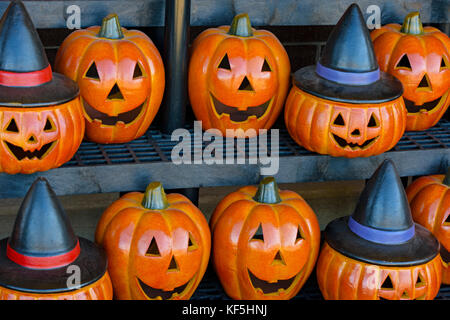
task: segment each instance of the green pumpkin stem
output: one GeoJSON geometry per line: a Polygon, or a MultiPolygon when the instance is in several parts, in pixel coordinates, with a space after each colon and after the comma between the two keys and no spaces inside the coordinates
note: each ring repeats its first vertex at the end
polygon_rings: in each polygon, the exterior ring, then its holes
{"type": "Polygon", "coordinates": [[[444,180],[443,179],[443,184],[445,184],[445,185],[450,187],[450,167],[448,167],[444,180]]]}
{"type": "Polygon", "coordinates": [[[96,35],[99,37],[110,39],[120,39],[124,37],[117,14],[109,14],[109,15],[104,18],[103,17],[102,25],[98,34],[96,35]]]}
{"type": "Polygon", "coordinates": [[[253,199],[258,202],[260,203],[273,204],[281,202],[281,199],[279,194],[279,190],[276,182],[274,178],[272,177],[265,177],[260,183],[257,191],[253,199]]]}
{"type": "Polygon", "coordinates": [[[251,24],[250,19],[247,13],[242,13],[244,14],[239,14],[235,16],[230,26],[230,28],[228,34],[238,36],[245,37],[249,37],[253,36],[253,30],[251,24]]]}
{"type": "Polygon", "coordinates": [[[419,35],[424,33],[422,22],[421,23],[419,12],[410,12],[405,18],[402,27],[400,31],[407,34],[415,35],[419,35]]]}
{"type": "Polygon", "coordinates": [[[166,209],[169,205],[166,196],[165,192],[160,182],[151,182],[147,187],[145,191],[143,200],[142,204],[146,209],[155,210],[159,210],[166,209]]]}

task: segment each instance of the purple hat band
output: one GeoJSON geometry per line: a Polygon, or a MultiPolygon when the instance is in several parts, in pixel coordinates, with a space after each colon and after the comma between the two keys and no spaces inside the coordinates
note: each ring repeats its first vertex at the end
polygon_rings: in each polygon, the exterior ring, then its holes
{"type": "Polygon", "coordinates": [[[369,241],[381,244],[387,244],[387,245],[403,243],[409,240],[413,237],[415,233],[415,229],[414,224],[409,228],[405,230],[397,231],[387,231],[371,228],[363,225],[354,220],[351,216],[348,221],[348,226],[350,230],[362,238],[369,241]]]}
{"type": "Polygon", "coordinates": [[[345,72],[329,68],[324,66],[317,62],[316,69],[316,73],[323,78],[335,82],[342,84],[353,85],[365,85],[373,83],[380,79],[380,72],[379,68],[373,71],[361,73],[353,72],[345,72]]]}

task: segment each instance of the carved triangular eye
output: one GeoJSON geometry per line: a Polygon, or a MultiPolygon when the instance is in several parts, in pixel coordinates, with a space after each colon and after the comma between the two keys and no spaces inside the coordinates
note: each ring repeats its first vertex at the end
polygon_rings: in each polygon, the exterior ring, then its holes
{"type": "Polygon", "coordinates": [[[295,242],[299,242],[297,241],[302,240],[304,239],[304,237],[301,232],[300,226],[298,226],[296,238],[295,242]]]}
{"type": "Polygon", "coordinates": [[[426,284],[426,282],[424,278],[423,277],[421,272],[419,272],[415,286],[416,288],[420,287],[424,287],[426,284]]]}
{"type": "Polygon", "coordinates": [[[55,128],[50,118],[47,118],[44,128],[45,133],[46,132],[50,132],[54,131],[55,128]]]}
{"type": "Polygon", "coordinates": [[[340,112],[334,121],[333,124],[339,126],[344,126],[345,124],[345,122],[340,112]]]}
{"type": "Polygon", "coordinates": [[[92,78],[90,79],[100,80],[100,79],[97,68],[95,62],[93,62],[87,71],[85,75],[86,78],[92,78]]]}
{"type": "Polygon", "coordinates": [[[381,289],[394,289],[392,281],[389,275],[388,275],[381,286],[381,289]]]}
{"type": "Polygon", "coordinates": [[[446,218],[444,222],[444,225],[448,225],[446,226],[450,225],[450,213],[446,218]]]}
{"type": "Polygon", "coordinates": [[[264,239],[262,227],[260,223],[255,233],[251,239],[252,240],[257,240],[264,241],[264,239]]]}
{"type": "Polygon", "coordinates": [[[231,68],[228,56],[226,53],[219,65],[218,68],[229,70],[231,70],[231,68]]]}
{"type": "Polygon", "coordinates": [[[158,246],[156,242],[156,239],[153,237],[147,250],[146,255],[147,256],[161,256],[158,246]]]}
{"type": "Polygon", "coordinates": [[[403,69],[412,70],[412,69],[409,58],[408,58],[407,54],[404,54],[400,60],[397,64],[396,69],[403,69]]]}
{"type": "Polygon", "coordinates": [[[189,234],[188,245],[188,251],[192,251],[197,249],[198,247],[198,246],[192,236],[190,232],[189,234]]]}
{"type": "Polygon", "coordinates": [[[368,127],[378,127],[378,122],[375,116],[373,115],[375,114],[372,114],[369,120],[368,127]]]}
{"type": "Polygon", "coordinates": [[[271,68],[266,59],[264,59],[264,63],[263,63],[261,71],[264,72],[270,72],[272,71],[271,68]]]}
{"type": "Polygon", "coordinates": [[[449,69],[450,67],[448,61],[447,61],[445,56],[442,56],[440,68],[440,71],[447,69],[449,69]]]}
{"type": "Polygon", "coordinates": [[[144,74],[142,70],[142,68],[139,62],[137,62],[135,66],[133,75],[133,79],[140,78],[144,76],[144,74]]]}
{"type": "Polygon", "coordinates": [[[20,132],[19,131],[19,130],[14,118],[13,117],[6,128],[6,131],[16,133],[20,132]]]}

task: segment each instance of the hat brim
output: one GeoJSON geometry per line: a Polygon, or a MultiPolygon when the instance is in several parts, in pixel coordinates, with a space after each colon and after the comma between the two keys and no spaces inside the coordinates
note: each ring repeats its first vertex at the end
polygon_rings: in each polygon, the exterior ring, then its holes
{"type": "Polygon", "coordinates": [[[432,260],[439,253],[440,245],[437,239],[427,229],[416,223],[415,226],[415,236],[408,241],[403,243],[392,245],[381,244],[369,241],[362,238],[350,230],[348,226],[348,216],[336,219],[329,223],[325,229],[324,236],[324,240],[335,250],[348,257],[368,263],[373,264],[387,266],[396,266],[400,267],[424,264],[432,260]]]}
{"type": "Polygon", "coordinates": [[[15,107],[42,107],[54,105],[59,105],[74,99],[79,95],[79,87],[73,80],[59,73],[53,72],[52,80],[39,86],[25,87],[13,87],[0,85],[0,106],[15,107]]]}
{"type": "Polygon", "coordinates": [[[13,262],[6,257],[7,238],[0,241],[0,286],[2,286],[16,291],[38,293],[50,293],[71,291],[79,289],[68,286],[69,277],[74,274],[68,270],[68,266],[76,266],[80,268],[79,277],[80,275],[80,287],[84,287],[95,282],[101,278],[107,270],[107,258],[104,250],[94,243],[86,239],[79,237],[80,251],[78,258],[67,266],[51,269],[33,269],[27,268],[13,262]]]}
{"type": "Polygon", "coordinates": [[[358,104],[369,103],[381,103],[391,101],[400,97],[403,93],[403,88],[402,84],[398,79],[387,73],[380,71],[380,79],[373,83],[366,85],[348,85],[335,82],[323,78],[316,73],[316,66],[312,65],[300,69],[295,72],[293,78],[293,84],[302,90],[306,92],[324,99],[341,102],[358,104]]]}

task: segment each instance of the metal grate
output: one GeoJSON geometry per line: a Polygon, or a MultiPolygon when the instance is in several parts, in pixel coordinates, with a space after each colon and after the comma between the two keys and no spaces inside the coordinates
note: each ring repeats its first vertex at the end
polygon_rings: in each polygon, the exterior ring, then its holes
{"type": "MultiPolygon", "coordinates": [[[[90,142],[83,142],[77,152],[71,160],[63,165],[62,167],[108,165],[170,161],[172,148],[180,142],[178,141],[171,141],[171,137],[163,135],[158,129],[150,128],[145,135],[128,143],[104,145],[90,142]]],[[[416,132],[406,132],[394,148],[387,152],[392,152],[410,150],[422,150],[450,148],[450,122],[442,119],[438,124],[428,130],[416,132]]],[[[300,156],[317,155],[300,146],[290,137],[286,129],[284,128],[279,131],[279,157],[292,156],[300,156]]],[[[251,145],[248,139],[238,139],[234,139],[234,157],[243,155],[247,158],[252,155],[251,145]],[[243,144],[238,145],[238,140],[243,144]]],[[[194,143],[194,129],[191,127],[187,127],[190,133],[191,139],[191,148],[192,156],[199,146],[194,143]]],[[[270,152],[271,142],[271,135],[267,136],[267,151],[270,152]]],[[[210,142],[201,141],[202,151],[210,142]]],[[[226,143],[231,143],[223,138],[223,143],[224,151],[226,143]]]]}
{"type": "MultiPolygon", "coordinates": [[[[209,267],[206,272],[196,291],[191,298],[191,300],[203,301],[208,300],[232,300],[226,294],[222,287],[220,282],[213,269],[209,267]]],[[[324,300],[324,299],[319,289],[315,275],[315,271],[314,269],[309,278],[296,296],[291,299],[294,300],[324,300]]],[[[434,300],[450,300],[450,285],[442,285],[437,295],[434,300]]]]}

